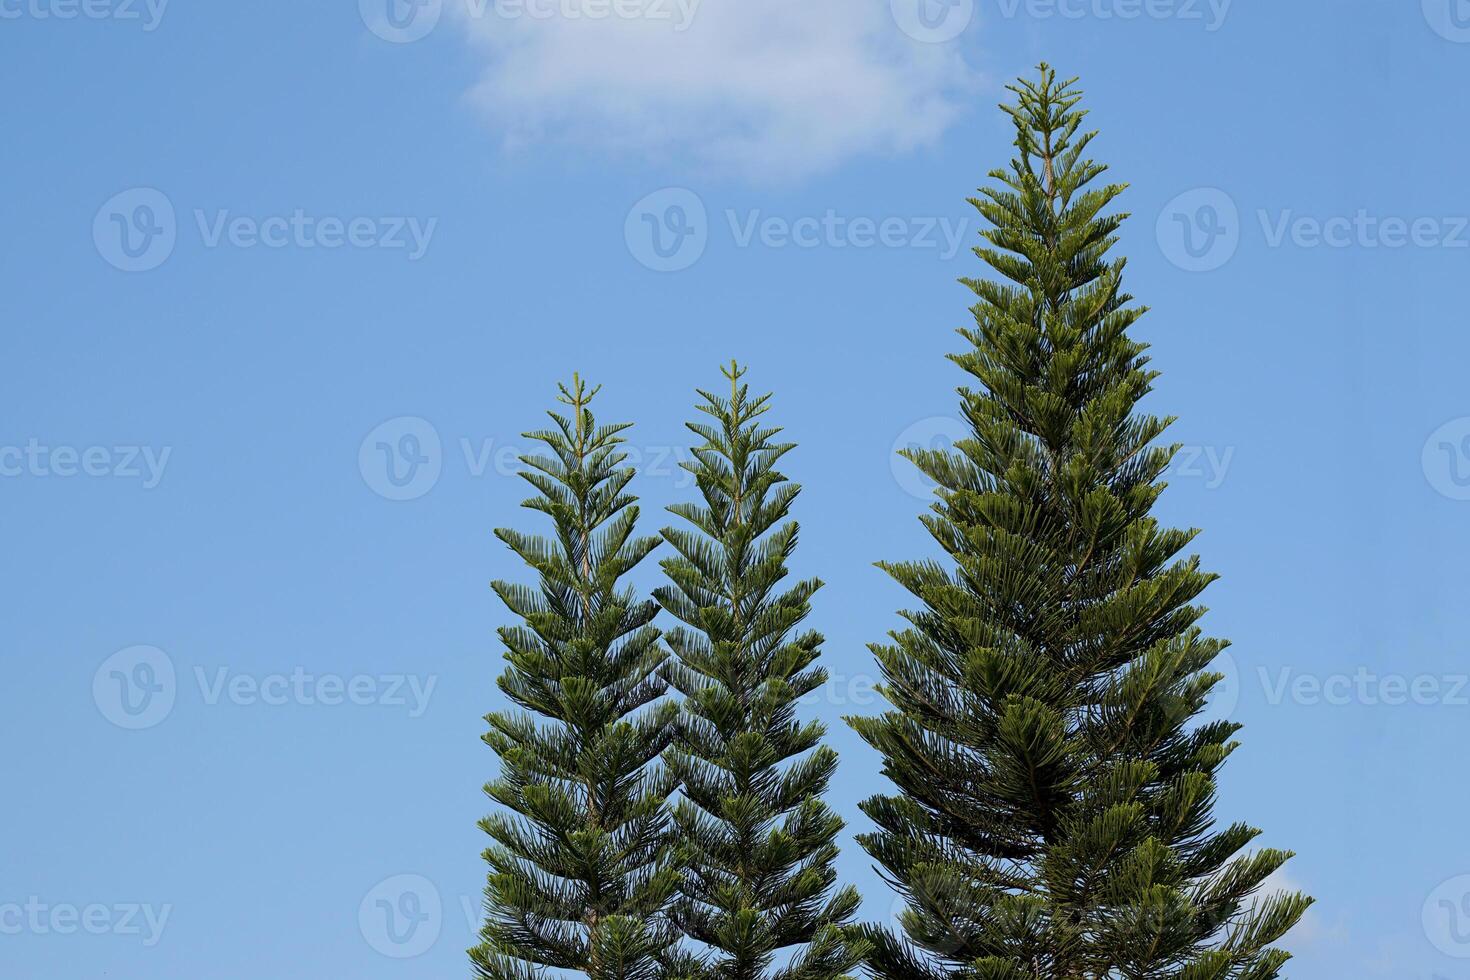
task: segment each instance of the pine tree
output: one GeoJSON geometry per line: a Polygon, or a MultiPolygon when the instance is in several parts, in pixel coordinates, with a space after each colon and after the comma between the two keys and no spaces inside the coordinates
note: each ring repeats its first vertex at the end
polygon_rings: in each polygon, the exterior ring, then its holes
{"type": "Polygon", "coordinates": [[[1042,64],[1039,79],[1010,86],[1018,155],[972,203],[988,224],[977,252],[997,277],[963,281],[977,295],[973,327],[959,331],[972,347],[951,358],[977,385],[958,389],[970,435],[949,451],[913,451],[906,455],[937,484],[937,500],[924,523],[949,559],[882,565],[918,602],[889,644],[874,646],[891,712],[850,722],[878,752],[899,795],[872,796],[862,806],[878,827],[860,841],[904,898],[903,939],[873,927],[872,973],[893,980],[1061,978],[1179,978],[1183,980],[1265,980],[1290,957],[1272,946],[1311,904],[1302,894],[1258,895],[1261,882],[1291,855],[1275,849],[1240,853],[1259,831],[1239,823],[1218,830],[1212,815],[1218,769],[1233,749],[1237,724],[1196,719],[1220,675],[1207,669],[1225,643],[1201,635],[1196,598],[1214,577],[1180,554],[1197,532],[1164,528],[1149,515],[1176,447],[1153,445],[1171,421],[1133,411],[1157,375],[1128,329],[1145,311],[1120,289],[1124,260],[1108,257],[1125,214],[1105,213],[1124,185],[1094,183],[1107,169],[1084,155],[1095,134],[1081,130],[1080,91],[1042,64]]]}
{"type": "Polygon", "coordinates": [[[499,680],[500,689],[522,711],[490,713],[485,740],[501,758],[500,776],[486,786],[486,794],[503,808],[480,823],[493,842],[484,855],[490,866],[480,944],[469,952],[477,975],[485,980],[532,980],[550,968],[583,972],[593,980],[648,980],[661,975],[659,961],[675,938],[662,912],[678,883],[668,836],[667,798],[674,784],[657,760],[669,744],[679,706],[667,700],[655,602],[638,599],[618,582],[658,545],[658,537],[634,537],[638,509],[626,489],[633,473],[620,446],[627,424],[598,425],[588,407],[595,393],[577,376],[557,399],[571,408],[570,417],[549,411],[555,428],[525,434],[551,451],[522,457],[523,476],[538,493],[522,505],[550,516],[556,535],[550,540],[500,528],[495,534],[539,574],[539,589],[497,580],[492,588],[524,623],[499,629],[508,666],[499,680]]]}
{"type": "Polygon", "coordinates": [[[811,630],[795,632],[810,611],[809,599],[822,583],[810,578],[781,591],[799,529],[787,516],[800,490],[774,467],[794,445],[775,441],[781,429],[762,425],[771,395],[751,397],[735,363],[723,371],[730,384],[729,399],[701,391],[698,408],[713,419],[687,425],[703,442],[684,466],[694,476],[702,501],[668,508],[691,527],[665,528],[663,536],[678,554],[661,562],[672,584],[654,591],[661,605],[683,624],[665,636],[676,657],[667,674],[686,700],[680,735],[666,760],[683,788],[674,821],[688,860],[673,918],[688,936],[709,948],[692,973],[708,980],[829,980],[856,968],[864,948],[848,943],[846,924],[861,901],[850,886],[833,891],[837,836],[844,824],[821,800],[838,761],[835,752],[821,743],[823,725],[797,720],[798,700],[826,683],[827,673],[817,663],[822,636],[811,630]]]}

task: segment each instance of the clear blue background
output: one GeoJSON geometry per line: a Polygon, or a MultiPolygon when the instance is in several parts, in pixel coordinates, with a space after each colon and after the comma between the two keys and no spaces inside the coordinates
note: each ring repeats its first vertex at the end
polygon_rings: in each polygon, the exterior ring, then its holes
{"type": "MultiPolygon", "coordinates": [[[[0,20],[0,328],[0,445],[171,447],[163,482],[24,474],[0,479],[4,805],[0,809],[0,902],[171,905],[162,941],[146,949],[135,935],[0,934],[0,976],[30,979],[464,977],[482,871],[481,786],[495,768],[479,719],[498,704],[493,577],[525,577],[490,529],[534,524],[520,480],[467,466],[461,443],[517,446],[573,369],[604,383],[602,416],[636,421],[636,448],[683,447],[694,385],[717,385],[719,362],[739,356],[799,446],[786,470],[805,485],[797,572],[825,578],[811,624],[827,633],[827,667],[858,691],[904,597],[871,562],[934,554],[890,455],[902,431],[954,411],[952,351],[978,260],[919,248],[737,247],[723,214],[972,217],[964,200],[1011,152],[999,85],[1043,58],[1084,78],[1104,160],[1127,182],[1129,289],[1154,309],[1138,327],[1163,373],[1148,408],[1179,416],[1178,441],[1233,454],[1221,481],[1181,472],[1162,503],[1167,520],[1203,528],[1197,550],[1223,578],[1207,592],[1209,630],[1232,639],[1244,745],[1226,768],[1218,815],[1266,827],[1264,842],[1298,850],[1287,878],[1320,900],[1292,941],[1291,977],[1470,978],[1470,963],[1435,947],[1420,918],[1431,891],[1469,869],[1466,704],[1273,703],[1258,674],[1455,676],[1469,671],[1465,560],[1470,503],[1450,498],[1420,452],[1439,426],[1467,415],[1466,248],[1270,247],[1256,215],[1448,217],[1470,213],[1465,178],[1470,47],[1434,32],[1416,2],[1238,0],[1217,32],[1180,20],[1005,17],[987,0],[956,45],[985,76],[961,119],[932,147],[856,157],[801,180],[748,180],[678,162],[535,144],[514,154],[464,100],[483,64],[455,29],[399,46],[371,35],[352,3],[173,3],[155,32],[112,21],[0,20]],[[430,249],[414,263],[400,251],[204,248],[191,211],[439,218],[430,249]],[[438,682],[421,718],[395,706],[206,704],[193,668],[242,674],[415,674],[438,682]],[[160,268],[129,275],[103,261],[90,230],[104,200],[135,186],[160,188],[180,211],[179,245],[160,268]],[[634,201],[669,185],[694,190],[714,223],[706,253],[686,271],[658,274],[630,255],[623,226],[634,201]],[[179,672],[177,705],[158,726],[129,732],[110,723],[91,696],[94,673],[112,653],[138,643],[164,649],[179,672]],[[1166,202],[1197,187],[1221,188],[1240,209],[1239,251],[1219,270],[1191,274],[1170,261],[1154,230],[1166,202]],[[445,905],[437,942],[413,960],[381,956],[359,930],[358,903],[383,879],[406,872],[430,880],[445,905]],[[359,444],[377,424],[403,415],[428,419],[442,440],[442,474],[429,493],[405,502],[377,495],[359,467],[359,444]]],[[[845,760],[831,796],[858,831],[857,800],[882,787],[876,760],[838,720],[874,707],[841,695],[815,702],[845,760]]],[[[846,846],[841,872],[865,891],[869,918],[888,919],[894,902],[858,848],[846,846]]],[[[637,480],[651,532],[687,490],[665,470],[637,480]]]]}

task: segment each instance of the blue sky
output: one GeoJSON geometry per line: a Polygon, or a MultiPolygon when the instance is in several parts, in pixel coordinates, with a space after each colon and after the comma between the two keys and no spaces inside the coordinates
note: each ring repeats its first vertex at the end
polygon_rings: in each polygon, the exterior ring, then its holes
{"type": "MultiPolygon", "coordinates": [[[[500,667],[491,579],[524,575],[490,530],[529,522],[510,460],[572,370],[603,383],[602,416],[632,420],[648,531],[689,491],[677,468],[694,394],[737,356],[792,436],[803,540],[793,571],[827,581],[814,606],[834,684],[812,704],[844,758],[832,801],[860,829],[855,802],[881,787],[875,758],[838,721],[874,709],[869,643],[896,625],[904,596],[871,562],[934,553],[917,521],[925,491],[892,450],[953,436],[957,371],[942,356],[960,345],[977,223],[964,200],[1011,151],[1000,86],[1043,59],[1082,78],[1113,176],[1131,183],[1122,246],[1161,377],[1148,408],[1176,416],[1182,455],[1161,506],[1168,521],[1202,528],[1197,550],[1222,579],[1207,592],[1209,630],[1233,640],[1223,709],[1247,725],[1224,778],[1218,815],[1265,827],[1264,843],[1298,850],[1282,882],[1320,897],[1293,939],[1292,978],[1470,979],[1470,849],[1465,846],[1470,432],[1465,301],[1470,3],[1218,0],[886,0],[430,1],[220,4],[119,0],[0,0],[0,81],[4,81],[0,259],[0,514],[6,545],[0,715],[11,801],[0,816],[0,958],[7,978],[463,977],[482,877],[481,788],[495,761],[478,739],[500,667]]],[[[894,900],[851,845],[841,870],[866,893],[868,918],[888,919],[894,900]]]]}

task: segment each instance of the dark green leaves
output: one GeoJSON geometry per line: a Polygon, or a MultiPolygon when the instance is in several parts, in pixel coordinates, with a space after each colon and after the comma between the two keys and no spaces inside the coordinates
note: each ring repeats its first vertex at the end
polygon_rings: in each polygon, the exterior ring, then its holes
{"type": "Polygon", "coordinates": [[[523,624],[500,629],[507,665],[498,686],[523,713],[492,713],[484,739],[500,756],[501,772],[484,790],[503,809],[480,823],[493,842],[484,854],[490,865],[482,943],[469,952],[478,976],[490,980],[526,980],[542,976],[541,966],[583,972],[595,980],[654,980],[675,937],[663,913],[678,883],[666,802],[675,785],[669,773],[655,762],[669,746],[679,707],[667,701],[655,603],[637,598],[619,581],[658,545],[658,539],[634,537],[638,511],[626,489],[632,474],[618,448],[626,425],[598,426],[587,404],[596,393],[577,379],[560,393],[573,414],[549,413],[555,427],[527,435],[544,443],[551,455],[524,456],[525,478],[539,493],[524,505],[550,517],[555,534],[550,540],[503,529],[495,533],[538,574],[537,587],[497,581],[493,589],[523,624]]]}
{"type": "Polygon", "coordinates": [[[707,956],[685,968],[709,980],[833,980],[855,968],[864,949],[846,927],[860,900],[851,889],[834,890],[835,839],[843,824],[820,800],[837,765],[836,753],[820,745],[822,727],[796,719],[797,700],[824,684],[827,674],[815,664],[822,639],[816,632],[796,632],[820,583],[812,579],[782,589],[799,530],[786,516],[799,491],[774,466],[793,446],[774,441],[780,430],[757,423],[768,409],[769,395],[752,398],[740,379],[744,371],[733,364],[724,372],[730,383],[729,398],[703,392],[700,409],[714,420],[688,427],[701,441],[687,465],[702,500],[669,508],[690,527],[670,527],[662,533],[677,554],[661,562],[671,584],[655,591],[659,603],[682,624],[665,637],[676,658],[666,675],[686,699],[681,734],[666,763],[684,787],[674,819],[687,861],[674,913],[686,935],[709,948],[707,956]],[[773,966],[782,953],[790,954],[784,967],[773,966]]]}
{"type": "Polygon", "coordinates": [[[1236,725],[1195,721],[1218,677],[1207,668],[1224,643],[1200,636],[1196,599],[1212,579],[1193,557],[1180,557],[1195,532],[1161,528],[1150,515],[1174,448],[1156,445],[1171,421],[1137,411],[1154,378],[1143,345],[1126,334],[1143,312],[1122,289],[1123,261],[1108,256],[1125,215],[1109,212],[1124,185],[1097,183],[1106,168],[1085,157],[1095,134],[1082,129],[1081,93],[1043,64],[1038,78],[1013,85],[1016,158],[971,201],[988,226],[976,251],[993,275],[964,282],[976,296],[973,325],[959,332],[971,346],[951,359],[972,379],[959,393],[970,434],[949,450],[906,454],[939,488],[924,522],[946,560],[882,565],[916,600],[905,629],[875,648],[892,712],[850,723],[883,756],[885,773],[899,791],[862,804],[878,828],[859,840],[906,899],[902,939],[869,929],[871,970],[879,978],[959,978],[1174,977],[1201,980],[1273,977],[1287,956],[1271,946],[1300,916],[1309,900],[1295,895],[1259,898],[1260,885],[1287,857],[1271,850],[1240,856],[1256,832],[1243,825],[1212,833],[1216,771],[1233,748],[1236,725]]]}

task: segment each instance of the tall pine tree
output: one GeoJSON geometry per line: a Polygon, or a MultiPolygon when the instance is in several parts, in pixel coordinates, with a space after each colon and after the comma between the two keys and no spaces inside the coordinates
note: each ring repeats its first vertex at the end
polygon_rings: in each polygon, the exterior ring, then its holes
{"type": "Polygon", "coordinates": [[[520,711],[489,714],[486,741],[500,756],[501,770],[485,791],[502,809],[480,823],[491,840],[482,943],[469,952],[477,975],[485,980],[533,980],[551,968],[582,972],[594,980],[652,980],[675,937],[662,913],[679,880],[669,849],[667,799],[674,786],[666,770],[654,762],[668,747],[679,706],[667,700],[655,602],[639,599],[619,581],[658,545],[658,538],[634,536],[638,510],[626,489],[633,473],[620,446],[627,424],[597,425],[588,405],[597,392],[575,376],[571,387],[562,386],[559,401],[570,407],[570,417],[550,411],[554,428],[525,434],[550,450],[550,454],[522,456],[523,476],[538,492],[523,505],[548,515],[556,531],[551,540],[502,529],[494,533],[540,576],[537,588],[497,580],[492,588],[524,624],[499,629],[508,665],[498,686],[520,711]]]}
{"type": "Polygon", "coordinates": [[[1125,215],[1106,212],[1124,186],[1096,182],[1106,169],[1088,158],[1079,90],[1042,64],[1039,79],[1012,85],[1017,156],[972,203],[988,224],[977,252],[996,276],[964,282],[978,297],[967,350],[951,357],[976,383],[958,390],[970,435],[949,451],[913,451],[906,455],[938,485],[936,504],[923,521],[949,560],[883,565],[918,601],[905,629],[875,647],[891,712],[850,722],[879,753],[899,795],[876,795],[862,805],[879,829],[860,840],[904,898],[903,940],[874,927],[871,972],[892,980],[1116,978],[1268,980],[1289,957],[1273,946],[1311,903],[1301,894],[1258,895],[1260,884],[1291,855],[1278,850],[1241,851],[1259,832],[1241,823],[1218,829],[1212,816],[1218,769],[1233,749],[1237,724],[1196,720],[1220,675],[1207,669],[1225,643],[1201,635],[1196,598],[1213,578],[1182,552],[1196,532],[1164,528],[1150,514],[1175,448],[1152,445],[1172,421],[1134,411],[1156,376],[1128,328],[1144,313],[1121,288],[1124,260],[1108,256],[1125,215]]]}
{"type": "Polygon", "coordinates": [[[667,763],[683,788],[674,819],[685,854],[685,870],[673,917],[685,933],[707,948],[692,973],[710,980],[831,980],[858,966],[863,947],[850,943],[845,926],[861,901],[852,887],[834,890],[836,838],[844,823],[821,800],[837,764],[836,754],[820,742],[825,730],[819,722],[797,720],[798,700],[826,683],[827,673],[817,663],[822,636],[811,630],[797,631],[821,582],[809,578],[782,590],[799,525],[786,517],[800,490],[775,468],[793,444],[775,441],[781,429],[762,424],[771,395],[751,397],[734,362],[723,372],[730,383],[728,398],[701,391],[700,409],[712,420],[687,424],[703,442],[684,466],[694,476],[702,501],[669,508],[689,525],[662,531],[677,555],[661,562],[672,584],[654,591],[661,605],[683,624],[665,636],[676,657],[667,674],[686,700],[680,735],[667,763]]]}

